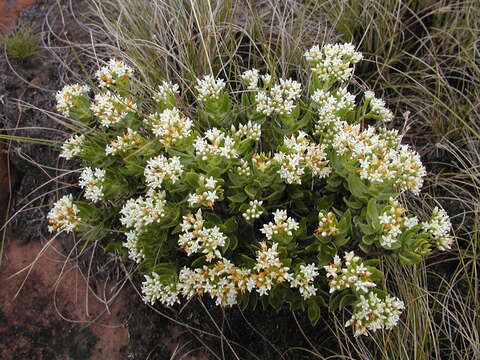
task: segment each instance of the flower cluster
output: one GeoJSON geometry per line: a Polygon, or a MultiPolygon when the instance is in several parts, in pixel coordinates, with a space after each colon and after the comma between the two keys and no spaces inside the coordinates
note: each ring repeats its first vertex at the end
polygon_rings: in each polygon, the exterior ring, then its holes
{"type": "Polygon", "coordinates": [[[178,244],[189,256],[198,253],[206,254],[206,261],[209,262],[216,258],[223,258],[219,248],[224,246],[227,238],[220,230],[217,226],[210,228],[205,228],[204,225],[205,222],[203,218],[201,209],[199,209],[195,215],[191,214],[184,216],[181,225],[182,232],[178,239],[178,244]]]}
{"type": "Polygon", "coordinates": [[[308,168],[312,175],[321,178],[325,177],[330,174],[331,170],[327,165],[325,146],[316,144],[308,140],[306,132],[300,131],[297,136],[293,135],[289,138],[285,136],[284,143],[286,152],[275,153],[274,160],[280,164],[279,176],[290,184],[301,184],[303,176],[308,168]]]}
{"type": "Polygon", "coordinates": [[[451,222],[449,217],[445,210],[436,206],[433,211],[431,219],[423,224],[423,229],[428,232],[432,234],[435,243],[439,250],[443,250],[442,251],[450,249],[453,242],[452,236],[450,236],[451,228],[451,222]]]}
{"type": "Polygon", "coordinates": [[[258,69],[250,69],[246,71],[241,75],[242,82],[243,81],[247,87],[248,90],[254,90],[258,88],[258,84],[260,76],[259,71],[258,69]]]}
{"type": "Polygon", "coordinates": [[[75,84],[67,85],[61,90],[56,93],[56,98],[57,104],[56,106],[57,110],[65,116],[69,116],[71,109],[75,106],[74,102],[85,97],[88,93],[90,91],[90,87],[85,85],[75,84]]]}
{"type": "Polygon", "coordinates": [[[141,263],[145,258],[145,255],[141,248],[139,248],[138,243],[138,238],[139,234],[135,231],[129,231],[125,233],[126,239],[126,241],[122,244],[128,251],[128,256],[129,258],[137,263],[141,263]]]}
{"type": "Polygon", "coordinates": [[[109,127],[122,121],[127,115],[130,112],[136,111],[138,105],[131,100],[114,94],[110,92],[106,92],[104,93],[100,93],[95,95],[94,101],[91,105],[91,109],[95,116],[100,120],[100,124],[105,127],[109,127]]]}
{"type": "Polygon", "coordinates": [[[82,147],[85,142],[86,139],[84,135],[73,135],[62,144],[62,152],[60,153],[60,157],[62,157],[68,160],[72,159],[75,156],[82,152],[82,147]]]}
{"type": "Polygon", "coordinates": [[[224,80],[220,79],[216,79],[210,75],[205,75],[202,79],[198,79],[197,82],[196,89],[198,93],[197,100],[204,102],[208,100],[215,100],[219,98],[221,93],[226,85],[224,80]]]}
{"type": "Polygon", "coordinates": [[[399,237],[405,229],[409,229],[418,224],[418,219],[415,217],[411,217],[403,216],[407,210],[395,199],[391,198],[389,204],[379,216],[379,222],[383,225],[383,229],[380,241],[380,244],[387,249],[393,247],[391,246],[398,242],[399,237]]]}
{"type": "Polygon", "coordinates": [[[260,139],[261,135],[261,124],[255,123],[250,122],[249,120],[247,124],[240,124],[238,128],[238,131],[232,124],[231,131],[231,132],[237,136],[238,138],[242,138],[249,139],[254,141],[258,141],[260,139]]]}
{"type": "Polygon", "coordinates": [[[356,125],[346,125],[341,128],[334,137],[332,146],[338,154],[348,156],[349,160],[358,162],[359,166],[359,174],[361,178],[374,182],[390,182],[397,186],[400,190],[409,190],[414,193],[418,193],[423,183],[423,177],[427,174],[418,154],[406,145],[399,145],[400,139],[395,131],[384,130],[377,133],[374,127],[368,127],[362,131],[360,124],[356,125]]]}
{"type": "Polygon", "coordinates": [[[143,298],[146,303],[154,304],[158,300],[163,304],[167,306],[172,306],[175,304],[180,302],[178,296],[178,292],[175,284],[163,284],[160,277],[157,273],[152,273],[153,276],[145,275],[145,280],[142,284],[142,288],[143,298]]]}
{"type": "Polygon", "coordinates": [[[80,176],[79,182],[79,186],[85,190],[85,198],[93,202],[97,202],[103,199],[104,195],[105,170],[98,168],[93,169],[87,166],[82,172],[80,176]]]}
{"type": "Polygon", "coordinates": [[[169,97],[178,95],[179,93],[179,88],[178,84],[173,84],[172,82],[168,81],[163,81],[161,85],[158,86],[157,90],[153,96],[153,100],[157,102],[158,103],[167,103],[169,99],[169,97]]]}
{"type": "Polygon", "coordinates": [[[378,294],[371,292],[366,295],[360,295],[360,301],[354,306],[354,313],[351,318],[346,322],[345,326],[353,326],[355,329],[355,336],[364,335],[368,335],[368,330],[373,331],[385,328],[390,329],[398,323],[400,314],[404,307],[404,303],[396,297],[392,297],[388,295],[383,300],[376,295],[378,294]]]}
{"type": "Polygon", "coordinates": [[[330,291],[332,293],[338,290],[342,290],[346,288],[354,287],[357,292],[360,292],[359,300],[354,307],[354,313],[344,326],[353,326],[355,329],[355,336],[362,334],[367,336],[367,330],[374,331],[384,328],[389,329],[397,324],[400,313],[404,307],[403,302],[396,298],[386,295],[384,300],[380,299],[374,291],[369,289],[376,287],[375,283],[371,281],[371,274],[358,256],[351,252],[344,254],[343,265],[339,255],[335,256],[333,264],[323,266],[327,273],[327,279],[329,279],[330,291]]]}
{"type": "Polygon", "coordinates": [[[208,160],[208,156],[220,156],[224,157],[228,159],[237,158],[238,154],[235,148],[236,143],[232,138],[225,133],[215,127],[206,131],[204,137],[199,137],[195,139],[194,144],[196,156],[198,156],[203,160],[208,160]]]}
{"type": "Polygon", "coordinates": [[[291,114],[296,105],[296,101],[300,98],[302,89],[301,88],[301,84],[294,80],[290,79],[280,79],[280,83],[272,87],[269,91],[261,90],[256,93],[256,108],[257,112],[262,113],[269,116],[275,113],[282,115],[287,114],[291,114]]]}
{"type": "Polygon", "coordinates": [[[262,207],[263,201],[255,200],[249,202],[249,206],[242,215],[245,219],[245,220],[249,221],[254,219],[258,219],[262,214],[265,211],[262,207]]]}
{"type": "Polygon", "coordinates": [[[191,134],[191,130],[193,123],[190,119],[185,116],[176,108],[166,109],[160,113],[155,113],[149,116],[145,121],[151,127],[153,134],[160,138],[161,143],[167,148],[174,144],[179,140],[187,137],[191,134]]]}
{"type": "Polygon", "coordinates": [[[362,59],[362,53],[356,52],[353,45],[349,43],[346,44],[328,44],[322,47],[316,46],[313,47],[305,53],[305,57],[311,66],[311,70],[321,80],[326,82],[333,81],[343,81],[348,79],[354,70],[349,66],[358,62],[362,59]]]}
{"type": "Polygon", "coordinates": [[[329,91],[321,89],[316,89],[312,95],[312,101],[314,102],[318,116],[315,126],[315,134],[323,137],[324,142],[330,141],[340,126],[346,125],[346,121],[342,120],[342,115],[347,112],[353,111],[355,104],[355,97],[347,91],[347,87],[343,87],[334,91],[329,91]]]}
{"type": "Polygon", "coordinates": [[[160,222],[165,214],[165,208],[166,202],[164,198],[166,193],[160,192],[152,192],[152,191],[147,194],[146,198],[142,197],[127,200],[125,204],[120,211],[120,222],[127,228],[133,228],[138,233],[142,232],[147,225],[160,222]]]}
{"type": "Polygon", "coordinates": [[[108,155],[114,155],[118,153],[124,153],[128,150],[135,147],[140,145],[143,141],[142,137],[135,131],[129,128],[128,127],[124,134],[120,136],[117,136],[116,140],[111,141],[105,148],[105,153],[108,155]]]}
{"type": "Polygon", "coordinates": [[[144,174],[146,183],[149,188],[154,189],[160,189],[164,181],[167,181],[174,184],[180,179],[183,173],[183,166],[180,161],[180,158],[175,156],[167,159],[164,155],[159,155],[155,157],[148,160],[145,169],[144,174]]]}
{"type": "Polygon", "coordinates": [[[71,194],[63,197],[56,202],[48,214],[47,217],[49,224],[48,228],[50,232],[57,231],[66,231],[67,233],[75,230],[79,227],[81,219],[79,216],[79,210],[77,206],[73,203],[73,199],[71,194]]]}
{"type": "Polygon", "coordinates": [[[199,185],[196,193],[189,193],[187,200],[190,207],[194,207],[205,206],[212,208],[216,200],[220,199],[222,191],[221,187],[217,185],[217,180],[212,177],[206,177],[202,175],[199,178],[199,185]]]}
{"type": "Polygon", "coordinates": [[[243,159],[240,159],[240,164],[237,168],[237,171],[240,176],[244,176],[248,177],[251,176],[251,171],[250,167],[249,162],[243,159]]]}
{"type": "Polygon", "coordinates": [[[361,258],[355,255],[353,251],[344,254],[343,262],[337,254],[334,258],[334,263],[324,266],[324,268],[327,273],[327,277],[330,288],[330,293],[353,287],[357,291],[368,292],[368,289],[376,286],[371,277],[371,273],[361,261],[361,258]]]}
{"type": "Polygon", "coordinates": [[[132,77],[133,73],[133,69],[121,61],[114,59],[110,59],[107,66],[103,67],[94,74],[98,81],[99,87],[108,87],[112,85],[116,85],[120,82],[128,81],[132,77]]]}
{"type": "Polygon", "coordinates": [[[291,237],[294,231],[298,230],[299,226],[298,222],[291,218],[287,216],[287,210],[277,210],[273,213],[274,217],[274,222],[270,222],[264,225],[260,231],[270,240],[274,239],[280,235],[285,235],[291,237]]]}
{"type": "Polygon", "coordinates": [[[257,273],[251,275],[257,292],[261,295],[267,295],[275,284],[293,280],[291,273],[289,273],[289,267],[284,266],[279,257],[278,244],[274,242],[271,247],[267,246],[266,242],[259,242],[260,247],[257,253],[256,262],[254,269],[257,273]]]}
{"type": "Polygon", "coordinates": [[[334,213],[329,211],[328,212],[323,210],[319,212],[319,222],[318,226],[315,230],[315,234],[316,233],[323,237],[334,236],[338,231],[338,221],[334,213]]]}
{"type": "Polygon", "coordinates": [[[300,267],[299,272],[295,274],[290,282],[291,288],[299,288],[299,292],[305,300],[309,299],[311,297],[316,295],[317,289],[314,284],[315,278],[319,275],[318,268],[313,264],[303,265],[303,263],[300,267]]]}
{"type": "Polygon", "coordinates": [[[238,303],[238,294],[253,290],[254,284],[251,277],[251,271],[248,269],[239,268],[235,266],[227,259],[221,259],[211,267],[205,265],[201,268],[192,269],[185,267],[180,271],[179,278],[179,282],[177,286],[179,293],[184,297],[188,299],[192,297],[196,294],[201,295],[205,293],[216,299],[216,304],[223,306],[232,306],[238,303]]]}
{"type": "Polygon", "coordinates": [[[367,91],[364,93],[365,99],[369,101],[370,111],[381,120],[385,122],[389,122],[392,121],[394,116],[393,113],[390,109],[386,108],[384,100],[375,97],[374,93],[371,91],[367,91]]]}

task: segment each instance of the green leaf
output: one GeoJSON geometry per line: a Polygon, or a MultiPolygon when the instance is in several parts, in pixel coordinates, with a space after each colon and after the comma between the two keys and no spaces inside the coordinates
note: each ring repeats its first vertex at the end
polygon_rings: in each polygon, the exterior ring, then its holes
{"type": "Polygon", "coordinates": [[[204,212],[202,215],[207,221],[214,225],[218,225],[222,224],[222,219],[217,215],[211,212],[204,212]]]}
{"type": "Polygon", "coordinates": [[[377,283],[381,283],[383,280],[384,276],[383,272],[376,268],[377,267],[367,266],[368,271],[372,272],[371,273],[371,278],[373,282],[377,283]]]}
{"type": "Polygon", "coordinates": [[[338,247],[344,246],[345,245],[349,242],[350,238],[350,237],[343,235],[339,236],[335,236],[334,239],[334,244],[338,247]]]}
{"type": "Polygon", "coordinates": [[[368,235],[364,235],[362,238],[362,242],[367,245],[372,245],[374,242],[376,238],[376,236],[368,235]]]}
{"type": "Polygon", "coordinates": [[[308,302],[308,317],[312,326],[316,326],[320,318],[321,313],[320,308],[317,303],[317,302],[312,299],[312,300],[308,302]]]}
{"type": "Polygon", "coordinates": [[[336,248],[330,245],[319,244],[319,250],[317,256],[318,264],[316,264],[320,267],[328,264],[331,263],[333,258],[337,252],[336,248]]]}
{"type": "Polygon", "coordinates": [[[227,197],[231,202],[236,203],[243,203],[248,198],[246,194],[242,192],[238,191],[235,195],[229,196],[227,197]]]}
{"type": "Polygon", "coordinates": [[[366,185],[365,185],[357,174],[353,173],[352,173],[348,176],[347,180],[348,188],[352,195],[361,200],[365,199],[366,195],[367,195],[368,189],[366,185]]]}
{"type": "Polygon", "coordinates": [[[345,307],[354,303],[357,299],[357,297],[353,294],[349,294],[347,293],[341,297],[338,306],[339,310],[341,310],[345,308],[345,307]]]}
{"type": "Polygon", "coordinates": [[[195,190],[198,188],[199,184],[199,177],[200,175],[193,172],[189,172],[184,175],[184,180],[191,189],[195,190]]]}
{"type": "Polygon", "coordinates": [[[295,200],[301,199],[304,197],[304,193],[301,189],[297,187],[297,188],[292,189],[289,191],[289,195],[290,199],[295,200]]]}
{"type": "Polygon", "coordinates": [[[280,309],[281,306],[283,301],[280,287],[279,285],[278,285],[274,287],[268,296],[270,305],[276,310],[280,309]]]}
{"type": "Polygon", "coordinates": [[[376,230],[370,225],[359,222],[356,225],[360,228],[361,232],[365,235],[372,235],[376,233],[376,230]]]}
{"type": "Polygon", "coordinates": [[[244,189],[245,192],[251,200],[252,200],[256,199],[259,188],[253,184],[248,184],[244,189]]]}
{"type": "Polygon", "coordinates": [[[242,263],[247,267],[253,268],[255,266],[256,262],[255,260],[248,256],[244,254],[240,254],[239,256],[242,263]]]}
{"type": "Polygon", "coordinates": [[[173,277],[176,277],[177,273],[177,270],[175,264],[164,262],[166,263],[162,263],[156,264],[151,268],[151,271],[156,273],[161,277],[163,281],[167,281],[173,277]]]}
{"type": "Polygon", "coordinates": [[[367,207],[367,216],[370,221],[369,222],[371,223],[378,222],[378,211],[375,199],[373,199],[373,198],[369,200],[367,207]]]}
{"type": "Polygon", "coordinates": [[[422,258],[422,256],[412,251],[404,250],[402,252],[398,254],[400,260],[404,263],[410,265],[412,265],[420,262],[422,258]]]}
{"type": "Polygon", "coordinates": [[[349,208],[357,210],[362,208],[364,205],[362,202],[354,200],[350,200],[345,197],[343,197],[343,199],[345,203],[349,208]]]}
{"type": "Polygon", "coordinates": [[[236,249],[238,245],[238,240],[237,236],[233,235],[230,235],[229,238],[229,245],[228,247],[230,251],[232,251],[236,249]]]}
{"type": "Polygon", "coordinates": [[[107,253],[117,251],[119,251],[123,249],[122,241],[118,240],[114,240],[110,242],[104,247],[104,252],[107,253]]]}
{"type": "Polygon", "coordinates": [[[206,255],[202,255],[196,259],[191,263],[191,267],[194,268],[204,265],[206,262],[206,255]]]}
{"type": "Polygon", "coordinates": [[[223,225],[223,229],[222,229],[226,234],[235,233],[238,229],[238,224],[235,217],[230,217],[223,225]]]}

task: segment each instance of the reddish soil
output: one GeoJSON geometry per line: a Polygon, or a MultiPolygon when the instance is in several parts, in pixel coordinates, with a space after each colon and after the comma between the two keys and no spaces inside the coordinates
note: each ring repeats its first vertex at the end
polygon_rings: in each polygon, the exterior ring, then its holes
{"type": "MultiPolygon", "coordinates": [[[[3,254],[0,269],[0,283],[2,287],[0,291],[0,360],[41,360],[45,359],[64,360],[118,360],[126,358],[125,351],[128,340],[128,330],[121,320],[120,314],[127,304],[123,291],[118,294],[112,283],[89,281],[90,287],[74,261],[66,258],[59,240],[34,240],[22,245],[11,236],[1,244],[3,254]]],[[[16,184],[15,174],[9,165],[6,144],[0,144],[0,228],[3,224],[10,197],[11,188],[16,184]]],[[[36,2],[35,0],[0,0],[0,33],[11,28],[21,12],[36,2]]]]}
{"type": "Polygon", "coordinates": [[[96,294],[88,286],[82,274],[75,265],[74,261],[67,261],[58,241],[52,240],[46,242],[32,241],[25,245],[21,245],[12,239],[7,244],[0,277],[2,288],[0,295],[0,359],[102,360],[106,359],[117,360],[124,359],[123,350],[128,342],[128,332],[119,319],[120,314],[125,305],[125,299],[121,295],[114,297],[115,291],[109,283],[97,283],[95,288],[100,289],[96,294]]]}
{"type": "Polygon", "coordinates": [[[37,0],[0,0],[0,32],[6,30],[12,26],[16,20],[22,10],[23,10],[34,4],[37,0]]]}

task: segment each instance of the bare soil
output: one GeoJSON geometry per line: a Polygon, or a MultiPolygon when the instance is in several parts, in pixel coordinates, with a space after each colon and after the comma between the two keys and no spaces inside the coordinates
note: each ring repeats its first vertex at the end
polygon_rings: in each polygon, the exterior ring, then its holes
{"type": "Polygon", "coordinates": [[[13,25],[20,14],[22,10],[23,10],[34,4],[36,0],[2,0],[0,3],[0,30],[6,30],[13,25]]]}
{"type": "MultiPolygon", "coordinates": [[[[58,238],[53,239],[46,233],[45,214],[54,195],[40,196],[55,188],[54,181],[39,191],[39,186],[52,179],[56,173],[47,169],[56,167],[57,153],[50,147],[14,142],[1,142],[0,150],[0,226],[3,226],[8,204],[12,202],[9,214],[16,213],[15,219],[10,221],[6,239],[2,243],[3,254],[0,273],[0,360],[41,360],[45,359],[66,360],[81,360],[126,359],[126,347],[128,343],[128,331],[121,315],[126,303],[124,292],[117,293],[114,282],[105,280],[98,283],[91,279],[86,280],[76,261],[65,256],[65,244],[58,238]]],[[[5,103],[0,105],[0,111],[3,133],[47,139],[58,139],[63,133],[49,130],[59,128],[46,114],[32,109],[26,103],[47,110],[52,110],[54,91],[60,87],[62,79],[54,61],[42,50],[26,63],[17,63],[0,56],[0,89],[7,94],[5,103]]],[[[6,31],[14,26],[17,19],[39,31],[46,13],[56,1],[9,0],[0,2],[0,29],[6,31]]]]}

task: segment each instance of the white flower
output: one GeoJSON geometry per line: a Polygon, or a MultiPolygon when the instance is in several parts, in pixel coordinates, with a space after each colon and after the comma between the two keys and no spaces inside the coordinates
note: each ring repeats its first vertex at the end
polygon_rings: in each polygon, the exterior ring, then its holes
{"type": "Polygon", "coordinates": [[[319,224],[316,230],[315,229],[315,233],[319,234],[323,237],[331,236],[335,235],[338,231],[338,222],[335,215],[331,212],[328,212],[324,210],[319,212],[319,224]]]}
{"type": "Polygon", "coordinates": [[[234,140],[229,136],[217,128],[213,128],[206,131],[203,138],[199,137],[195,139],[194,143],[195,151],[195,155],[201,157],[202,160],[208,160],[208,156],[221,156],[230,159],[237,158],[238,154],[234,147],[236,145],[234,140]]]}
{"type": "Polygon", "coordinates": [[[198,100],[203,102],[207,100],[214,100],[218,99],[222,91],[225,87],[225,81],[221,79],[214,80],[216,79],[213,76],[209,75],[205,75],[202,79],[197,79],[196,89],[198,93],[198,100]]]}
{"type": "Polygon", "coordinates": [[[243,159],[240,159],[240,165],[236,168],[239,175],[248,177],[251,176],[251,171],[249,163],[243,159]]]}
{"type": "Polygon", "coordinates": [[[246,71],[241,75],[241,78],[247,86],[247,89],[252,90],[253,90],[257,89],[258,85],[259,77],[259,70],[255,69],[251,69],[246,71]]]}
{"type": "Polygon", "coordinates": [[[73,135],[73,136],[66,140],[64,144],[62,146],[62,151],[59,156],[64,158],[68,160],[72,159],[75,156],[82,152],[82,147],[84,144],[86,139],[84,135],[73,135]]]}
{"type": "Polygon", "coordinates": [[[373,331],[385,328],[390,329],[398,323],[401,312],[404,308],[404,303],[397,298],[387,295],[385,300],[381,300],[375,293],[371,292],[366,295],[360,295],[360,301],[354,307],[355,311],[351,319],[344,325],[347,327],[352,325],[355,329],[355,336],[364,335],[368,335],[368,330],[373,331]]]}
{"type": "Polygon", "coordinates": [[[129,258],[137,263],[139,263],[144,260],[145,256],[143,250],[138,247],[138,234],[134,231],[130,231],[125,233],[126,237],[126,241],[123,243],[123,247],[124,247],[128,249],[128,256],[129,258]]]}
{"type": "Polygon", "coordinates": [[[313,263],[306,265],[300,265],[300,271],[294,275],[290,282],[291,288],[299,288],[300,293],[305,300],[311,297],[316,295],[317,290],[313,283],[315,279],[319,274],[318,269],[313,263]]]}
{"type": "Polygon", "coordinates": [[[220,230],[217,226],[210,228],[205,228],[201,209],[199,209],[195,215],[191,214],[184,216],[181,226],[183,232],[179,235],[178,242],[179,245],[189,256],[196,253],[201,253],[206,255],[206,261],[209,262],[216,258],[222,258],[219,248],[223,247],[227,238],[220,230]]]}
{"type": "Polygon", "coordinates": [[[79,227],[81,219],[79,216],[79,211],[77,206],[73,203],[73,199],[71,194],[64,196],[56,202],[48,214],[47,217],[49,224],[48,228],[50,232],[57,231],[66,231],[67,233],[75,230],[79,227]]]}
{"type": "Polygon", "coordinates": [[[360,257],[356,256],[353,251],[344,254],[344,268],[341,259],[337,256],[336,256],[333,263],[323,267],[327,273],[326,277],[330,287],[330,293],[348,288],[354,287],[356,291],[367,292],[369,288],[376,287],[375,283],[371,279],[371,273],[361,261],[360,257]]]}
{"type": "Polygon", "coordinates": [[[70,116],[70,110],[75,106],[74,102],[76,98],[88,96],[87,95],[90,90],[90,87],[85,85],[75,84],[71,84],[73,85],[68,85],[64,86],[62,90],[59,90],[56,94],[56,98],[57,104],[56,106],[57,110],[65,116],[70,116]]]}
{"type": "Polygon", "coordinates": [[[137,233],[141,233],[143,231],[144,227],[155,222],[160,222],[165,214],[165,207],[166,203],[165,199],[165,194],[162,192],[157,193],[153,192],[148,192],[146,198],[141,197],[134,199],[128,199],[120,211],[121,216],[120,221],[126,228],[133,228],[137,233]]]}
{"type": "Polygon", "coordinates": [[[293,236],[293,231],[297,231],[299,227],[299,223],[294,220],[294,219],[287,216],[287,210],[276,210],[273,215],[274,215],[274,222],[270,222],[264,225],[260,231],[270,240],[274,238],[277,235],[281,234],[285,234],[289,236],[293,236]]]}
{"type": "Polygon", "coordinates": [[[296,105],[296,101],[301,97],[301,84],[298,82],[291,79],[280,79],[280,83],[272,87],[268,92],[263,90],[256,93],[256,111],[264,114],[268,116],[273,113],[282,114],[291,114],[296,105]]]}
{"type": "Polygon", "coordinates": [[[121,122],[129,112],[134,112],[137,108],[137,104],[133,103],[130,99],[123,98],[110,92],[96,94],[93,102],[90,107],[95,116],[100,120],[100,124],[105,127],[108,127],[114,124],[121,122]]]}
{"type": "Polygon", "coordinates": [[[148,160],[147,165],[144,171],[144,175],[146,180],[147,186],[153,189],[161,189],[163,181],[168,181],[173,184],[180,180],[183,173],[183,166],[180,161],[180,157],[173,157],[169,159],[162,155],[160,155],[155,157],[148,160]]]}
{"type": "Polygon", "coordinates": [[[103,189],[104,185],[105,177],[105,170],[98,168],[93,169],[87,166],[82,172],[80,176],[79,182],[79,186],[85,190],[84,196],[88,200],[93,202],[97,202],[103,199],[104,195],[103,189]]]}
{"type": "Polygon", "coordinates": [[[235,136],[239,138],[243,138],[252,140],[257,141],[260,139],[261,135],[261,124],[257,123],[253,123],[249,120],[247,124],[240,124],[238,130],[236,130],[235,126],[232,125],[231,130],[231,132],[236,135],[235,136]]]}
{"type": "Polygon", "coordinates": [[[154,113],[143,121],[151,126],[153,134],[160,138],[160,140],[165,147],[167,147],[182,139],[188,137],[191,133],[191,129],[193,126],[192,120],[185,116],[177,108],[167,109],[160,113],[154,113]]]}
{"type": "Polygon", "coordinates": [[[111,141],[105,148],[105,153],[108,155],[113,155],[117,153],[121,153],[126,151],[130,148],[141,144],[142,140],[141,136],[135,131],[129,128],[128,127],[126,131],[122,136],[117,136],[116,140],[111,141]]]}
{"type": "Polygon", "coordinates": [[[370,110],[374,115],[378,116],[381,120],[385,122],[389,122],[392,121],[394,116],[392,111],[390,109],[386,108],[385,103],[382,99],[376,98],[375,97],[373,92],[372,91],[368,91],[364,93],[365,99],[369,101],[370,109],[370,110]]]}
{"type": "Polygon", "coordinates": [[[326,44],[321,50],[318,45],[313,47],[304,54],[305,57],[310,64],[312,72],[316,74],[321,81],[346,81],[351,75],[353,71],[349,64],[354,64],[362,59],[362,53],[356,52],[353,45],[349,43],[345,44],[326,44]]]}
{"type": "Polygon", "coordinates": [[[220,186],[217,186],[217,180],[212,177],[206,177],[202,175],[199,178],[199,188],[197,189],[197,193],[190,193],[187,198],[187,203],[188,201],[190,207],[208,206],[208,207],[212,208],[216,200],[220,199],[220,197],[222,190],[220,186]]]}
{"type": "Polygon", "coordinates": [[[95,75],[99,83],[99,87],[106,87],[110,85],[116,85],[119,80],[128,80],[132,77],[133,73],[133,69],[121,61],[114,59],[110,59],[107,66],[103,67],[96,72],[95,75]]]}
{"type": "Polygon", "coordinates": [[[446,250],[451,249],[451,244],[453,243],[453,239],[450,235],[452,225],[449,217],[445,210],[436,206],[433,211],[431,219],[427,222],[423,223],[423,229],[431,234],[435,243],[439,250],[445,251],[446,250]]]}
{"type": "Polygon", "coordinates": [[[298,136],[293,135],[289,138],[285,136],[284,141],[284,145],[287,150],[287,153],[281,152],[275,154],[274,159],[280,165],[279,174],[281,178],[285,180],[289,184],[301,184],[303,176],[308,168],[312,175],[321,178],[328,176],[332,170],[327,165],[325,146],[316,144],[308,140],[306,133],[299,131],[298,136]]]}
{"type": "Polygon", "coordinates": [[[261,215],[263,213],[263,209],[262,207],[263,201],[254,200],[249,202],[249,208],[241,215],[248,221],[254,219],[258,219],[261,215]]]}
{"type": "Polygon", "coordinates": [[[174,96],[179,94],[179,88],[178,84],[175,84],[169,81],[162,81],[162,84],[158,86],[156,93],[153,96],[154,101],[158,103],[166,103],[168,100],[170,96],[174,96]]]}
{"type": "Polygon", "coordinates": [[[341,156],[348,155],[348,160],[354,163],[358,163],[358,171],[361,178],[374,182],[390,182],[401,190],[409,190],[416,194],[420,191],[426,171],[418,154],[406,145],[400,145],[400,138],[396,130],[379,129],[369,126],[362,130],[361,125],[350,125],[346,124],[336,131],[331,144],[336,153],[341,156]]]}
{"type": "Polygon", "coordinates": [[[164,305],[168,306],[172,306],[175,304],[180,302],[178,296],[178,291],[175,284],[169,284],[165,285],[161,283],[160,277],[157,273],[153,272],[150,276],[145,274],[145,280],[142,285],[143,300],[147,303],[154,304],[158,300],[164,305]]]}

